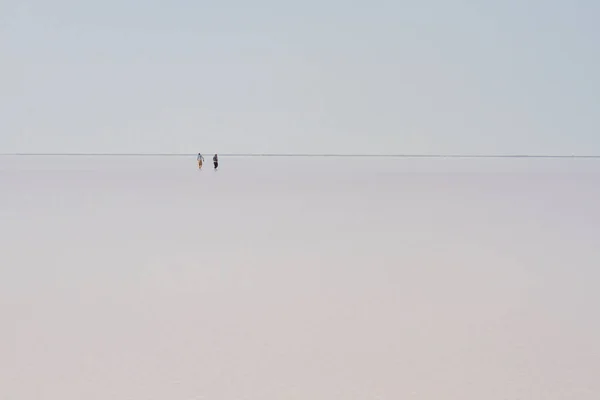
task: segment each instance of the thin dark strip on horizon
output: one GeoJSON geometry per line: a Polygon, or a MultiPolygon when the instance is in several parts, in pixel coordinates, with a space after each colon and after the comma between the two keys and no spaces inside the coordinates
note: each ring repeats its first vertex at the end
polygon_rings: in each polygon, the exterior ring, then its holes
{"type": "MultiPolygon", "coordinates": [[[[231,153],[229,154],[218,154],[222,157],[361,157],[384,158],[600,158],[600,155],[521,155],[517,154],[513,155],[473,154],[299,154],[271,153],[231,153]]],[[[184,154],[186,153],[1,153],[0,156],[92,156],[96,157],[103,156],[127,156],[132,157],[136,156],[171,157],[188,157],[195,156],[197,153],[184,154]]]]}

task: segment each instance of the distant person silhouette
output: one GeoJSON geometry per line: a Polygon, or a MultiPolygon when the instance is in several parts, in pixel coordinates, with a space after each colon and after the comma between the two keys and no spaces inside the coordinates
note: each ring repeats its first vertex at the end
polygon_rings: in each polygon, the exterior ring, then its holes
{"type": "Polygon", "coordinates": [[[213,162],[215,171],[218,167],[218,157],[216,153],[213,157],[213,162]]]}
{"type": "Polygon", "coordinates": [[[198,153],[197,158],[198,165],[199,169],[201,169],[203,165],[204,157],[200,154],[202,153],[198,153]]]}

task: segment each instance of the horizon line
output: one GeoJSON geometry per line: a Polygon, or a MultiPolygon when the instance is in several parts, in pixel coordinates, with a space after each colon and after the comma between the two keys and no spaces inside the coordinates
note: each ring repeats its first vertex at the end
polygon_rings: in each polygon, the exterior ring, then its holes
{"type": "MultiPolygon", "coordinates": [[[[528,154],[347,154],[325,153],[320,154],[302,153],[224,153],[219,155],[222,157],[363,157],[386,158],[600,158],[600,155],[559,155],[545,154],[540,155],[528,154]]],[[[198,153],[0,153],[0,156],[92,156],[96,157],[109,156],[124,156],[135,157],[139,156],[170,157],[183,157],[196,156],[198,153]]]]}

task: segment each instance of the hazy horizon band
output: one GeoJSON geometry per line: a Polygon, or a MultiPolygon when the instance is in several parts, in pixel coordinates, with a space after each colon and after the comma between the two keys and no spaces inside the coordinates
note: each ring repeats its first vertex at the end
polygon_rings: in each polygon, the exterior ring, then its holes
{"type": "MultiPolygon", "coordinates": [[[[304,154],[300,153],[294,154],[290,153],[286,154],[270,153],[217,153],[221,156],[228,157],[363,157],[386,158],[565,158],[596,159],[600,159],[600,155],[530,155],[526,154],[522,155],[482,154],[304,154]]],[[[92,156],[96,157],[107,156],[159,156],[182,157],[194,156],[198,153],[0,153],[0,156],[92,156]]],[[[207,152],[203,154],[212,154],[212,152],[207,152]]]]}

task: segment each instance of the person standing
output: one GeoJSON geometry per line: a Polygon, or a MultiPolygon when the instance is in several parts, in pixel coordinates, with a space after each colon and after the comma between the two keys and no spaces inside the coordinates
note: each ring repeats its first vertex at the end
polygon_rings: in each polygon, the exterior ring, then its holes
{"type": "Polygon", "coordinates": [[[213,159],[214,169],[216,170],[218,167],[218,155],[216,154],[214,154],[213,159]]]}
{"type": "Polygon", "coordinates": [[[201,169],[203,165],[204,158],[201,153],[198,153],[197,158],[198,165],[199,169],[201,169]]]}

